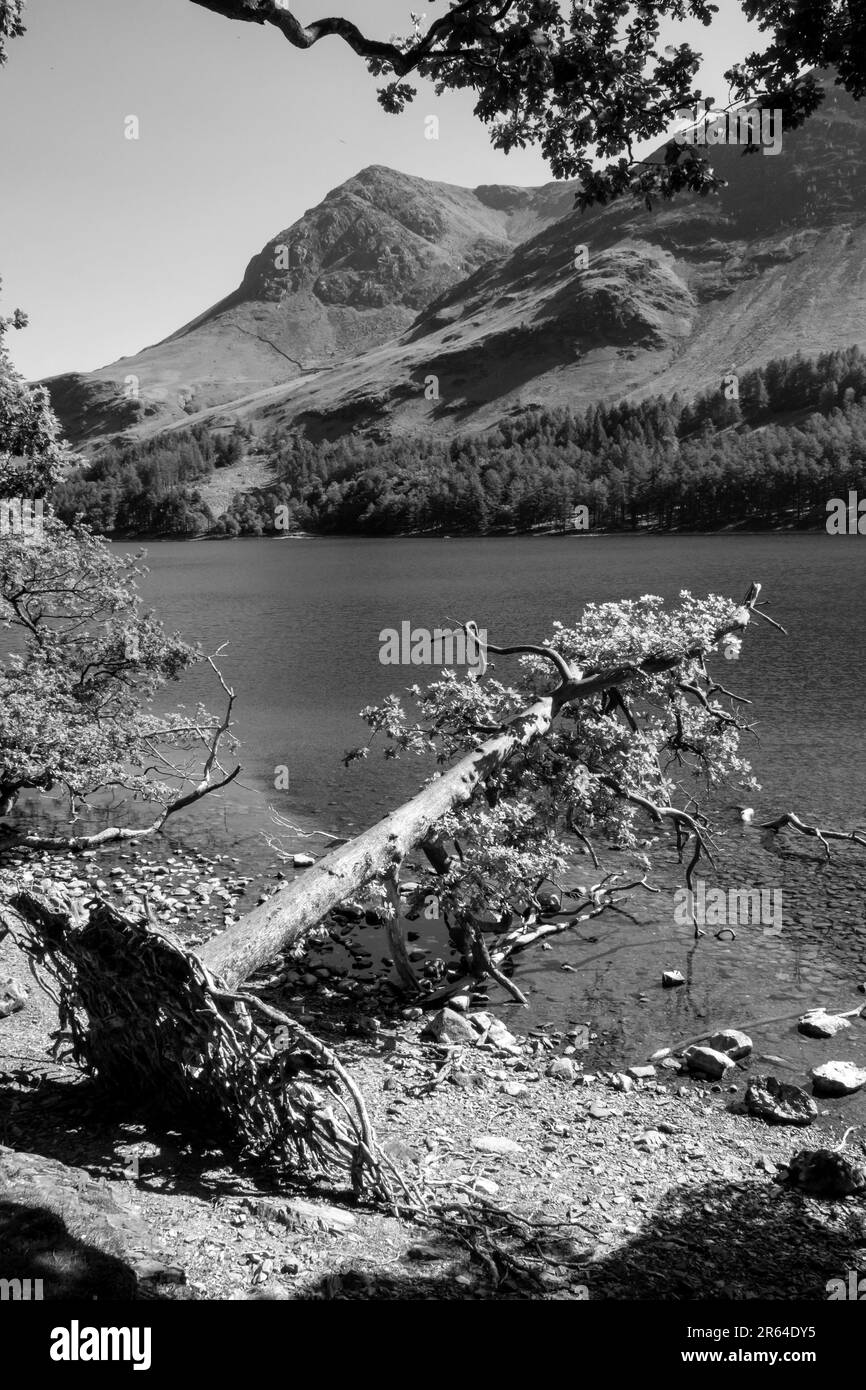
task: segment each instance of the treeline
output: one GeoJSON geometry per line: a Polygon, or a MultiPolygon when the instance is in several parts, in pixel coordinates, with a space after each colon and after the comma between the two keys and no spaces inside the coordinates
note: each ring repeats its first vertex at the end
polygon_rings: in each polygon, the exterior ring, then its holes
{"type": "Polygon", "coordinates": [[[174,508],[185,515],[184,533],[199,529],[222,535],[271,534],[289,527],[313,532],[382,535],[418,532],[482,533],[570,525],[577,505],[587,506],[592,528],[712,529],[730,524],[765,526],[823,523],[827,499],[866,486],[866,358],[857,346],[811,359],[798,355],[731,378],[692,400],[656,397],[635,404],[527,411],[486,434],[445,441],[413,437],[376,445],[353,435],[334,443],[312,443],[289,430],[273,430],[253,445],[272,464],[274,483],[234,497],[224,516],[211,523],[195,501],[196,468],[213,467],[216,450],[246,448],[252,443],[240,426],[215,445],[198,429],[136,447],[128,457],[141,484],[143,468],[151,467],[162,491],[158,500],[147,498],[147,487],[124,483],[123,450],[109,469],[99,461],[89,466],[86,482],[64,484],[64,508],[72,496],[89,501],[84,513],[99,529],[112,530],[100,519],[113,513],[134,528],[135,507],[174,508]],[[99,489],[111,489],[112,500],[105,506],[99,489]]]}
{"type": "Polygon", "coordinates": [[[79,514],[96,530],[104,534],[173,534],[183,536],[208,533],[215,526],[215,518],[196,485],[210,478],[214,470],[242,460],[253,436],[249,428],[239,424],[224,436],[215,438],[200,424],[186,430],[163,434],[144,441],[121,439],[103,447],[86,466],[69,475],[57,488],[53,500],[60,517],[67,522],[79,514]]]}

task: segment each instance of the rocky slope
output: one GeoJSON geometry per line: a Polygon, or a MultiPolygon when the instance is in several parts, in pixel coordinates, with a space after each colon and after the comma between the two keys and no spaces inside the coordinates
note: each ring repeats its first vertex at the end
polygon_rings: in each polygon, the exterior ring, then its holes
{"type": "Polygon", "coordinates": [[[335,190],[288,229],[281,230],[250,262],[240,285],[230,295],[160,343],[90,374],[68,373],[46,383],[69,435],[75,440],[131,427],[155,425],[319,371],[328,371],[403,333],[432,300],[482,267],[502,260],[517,242],[562,216],[573,204],[573,186],[554,183],[536,190],[494,185],[470,190],[371,166],[335,190]]]}

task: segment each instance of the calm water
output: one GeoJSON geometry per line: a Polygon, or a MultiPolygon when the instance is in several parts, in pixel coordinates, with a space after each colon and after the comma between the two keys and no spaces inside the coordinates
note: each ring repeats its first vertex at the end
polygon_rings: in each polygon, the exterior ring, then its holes
{"type": "MultiPolygon", "coordinates": [[[[430,627],[472,618],[498,643],[542,639],[555,617],[569,622],[587,601],[714,591],[740,598],[755,579],[789,636],[755,622],[738,661],[724,673],[738,692],[750,697],[760,738],[750,754],[763,790],[748,798],[760,818],[790,809],[828,825],[866,829],[866,762],[863,690],[866,637],[863,630],[865,542],[862,538],[817,536],[583,537],[426,540],[319,540],[152,544],[143,594],[164,621],[210,649],[229,643],[220,664],[238,692],[237,729],[243,744],[243,789],[230,801],[200,809],[183,833],[232,838],[248,856],[270,858],[261,834],[268,804],[287,811],[300,823],[342,833],[364,827],[421,784],[421,764],[384,764],[379,757],[345,770],[340,755],[365,737],[358,710],[417,679],[417,669],[381,666],[379,631],[406,621],[430,627]],[[289,768],[290,790],[274,791],[274,769],[289,768]]],[[[721,842],[720,883],[782,888],[785,926],[779,938],[746,926],[733,943],[704,938],[695,950],[688,928],[674,926],[671,891],[677,880],[666,863],[657,878],[668,891],[636,907],[639,923],[603,918],[520,958],[516,978],[533,993],[532,1015],[496,1000],[514,1027],[530,1021],[591,1022],[612,1061],[634,1061],[656,1047],[718,1025],[737,1025],[823,1003],[845,1009],[857,1004],[856,984],[866,979],[865,850],[841,848],[836,873],[827,872],[811,847],[800,841],[785,857],[763,850],[754,832],[732,814],[721,842]],[[679,967],[688,978],[687,989],[661,991],[660,971],[679,967]]],[[[866,1063],[866,1023],[859,1022],[836,1043],[807,1042],[788,1023],[756,1029],[756,1048],[788,1058],[791,1080],[816,1058],[849,1057],[866,1063]]],[[[215,702],[215,692],[205,679],[185,685],[182,699],[215,702]]]]}

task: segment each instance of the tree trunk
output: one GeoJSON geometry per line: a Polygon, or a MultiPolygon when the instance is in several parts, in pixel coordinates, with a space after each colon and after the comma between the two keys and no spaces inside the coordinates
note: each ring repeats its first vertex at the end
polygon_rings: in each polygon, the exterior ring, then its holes
{"type": "Polygon", "coordinates": [[[558,692],[542,698],[508,722],[503,729],[423,788],[416,796],[351,841],[335,849],[297,879],[207,944],[199,953],[202,963],[232,989],[313,928],[336,906],[373,879],[394,870],[431,827],[454,806],[468,800],[478,783],[495,771],[515,749],[546,733],[562,704],[558,692]]]}
{"type": "Polygon", "coordinates": [[[559,671],[560,681],[556,689],[507,721],[500,730],[427,785],[410,800],[352,840],[330,852],[319,863],[211,941],[198,954],[203,964],[231,990],[315,927],[334,908],[375,878],[397,872],[404,857],[446,813],[469,799],[478,784],[491,775],[517,749],[546,734],[562,706],[629,683],[639,673],[658,674],[708,652],[729,633],[742,632],[749,623],[761,585],[751,585],[742,606],[735,610],[732,620],[697,647],[671,656],[650,657],[638,663],[583,674],[552,649],[538,646],[486,647],[496,654],[534,654],[550,660],[559,671]]]}

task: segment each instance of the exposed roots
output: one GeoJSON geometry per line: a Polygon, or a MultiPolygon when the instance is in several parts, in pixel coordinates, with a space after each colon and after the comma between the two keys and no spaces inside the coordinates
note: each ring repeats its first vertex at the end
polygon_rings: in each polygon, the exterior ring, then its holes
{"type": "Polygon", "coordinates": [[[407,1188],[378,1149],[360,1093],[333,1053],[289,1016],[244,993],[223,991],[199,960],[173,934],[144,920],[134,920],[102,901],[85,918],[65,900],[24,891],[16,895],[1,919],[29,958],[38,982],[55,998],[62,1021],[54,1052],[66,1045],[74,1060],[109,1092],[143,1104],[182,1128],[200,1127],[237,1156],[291,1170],[294,1176],[350,1181],[354,1192],[395,1205],[395,1188],[407,1188]]]}
{"type": "Polygon", "coordinates": [[[21,891],[0,912],[0,937],[8,930],[27,957],[36,981],[56,1002],[61,1020],[53,1054],[69,1056],[107,1092],[183,1131],[203,1133],[234,1157],[267,1165],[284,1176],[346,1185],[368,1202],[423,1227],[466,1250],[498,1288],[538,1288],[546,1265],[569,1262],[568,1242],[561,1240],[558,1223],[532,1222],[468,1190],[457,1197],[436,1196],[429,1181],[417,1184],[408,1180],[378,1146],[360,1091],[331,1050],[286,1014],[246,992],[226,990],[173,934],[145,919],[132,919],[102,900],[85,916],[63,896],[21,891]]]}

